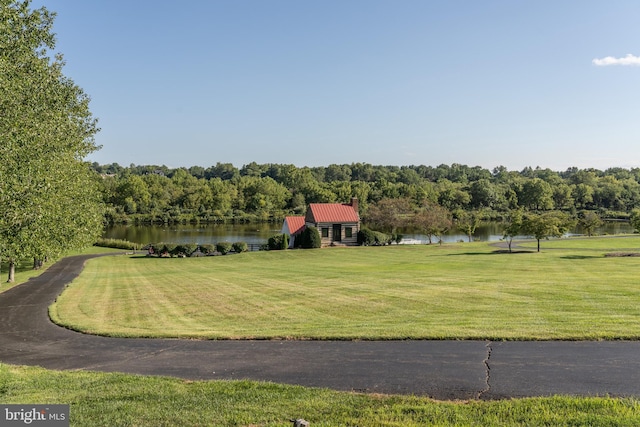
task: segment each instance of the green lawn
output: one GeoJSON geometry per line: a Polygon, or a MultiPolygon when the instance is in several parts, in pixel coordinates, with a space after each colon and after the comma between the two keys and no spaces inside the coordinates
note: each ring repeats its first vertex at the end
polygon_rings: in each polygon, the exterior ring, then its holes
{"type": "Polygon", "coordinates": [[[244,381],[188,381],[159,377],[138,376],[112,373],[59,372],[30,367],[19,367],[0,364],[0,403],[62,403],[70,405],[70,425],[75,426],[173,426],[251,426],[255,427],[292,426],[288,419],[302,417],[309,421],[313,427],[360,426],[575,426],[631,426],[640,424],[640,401],[633,399],[556,397],[495,401],[438,402],[422,397],[368,395],[294,386],[244,381]]]}
{"type": "MultiPolygon", "coordinates": [[[[51,309],[52,318],[65,326],[93,333],[118,336],[222,338],[410,339],[640,339],[640,291],[636,276],[640,258],[603,256],[609,252],[640,249],[640,236],[542,241],[542,252],[496,253],[497,248],[485,243],[463,243],[450,245],[337,248],[260,252],[229,256],[188,259],[109,257],[91,260],[82,274],[62,295],[51,309]]],[[[535,249],[535,242],[525,244],[535,249]]]]}

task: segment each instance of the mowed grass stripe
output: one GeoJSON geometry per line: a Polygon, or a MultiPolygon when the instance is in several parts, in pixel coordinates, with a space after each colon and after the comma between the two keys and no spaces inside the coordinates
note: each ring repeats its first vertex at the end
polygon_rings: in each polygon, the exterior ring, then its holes
{"type": "Polygon", "coordinates": [[[545,242],[576,247],[544,250],[540,253],[496,253],[496,248],[483,242],[434,246],[401,246],[370,248],[337,248],[249,253],[239,255],[193,259],[159,259],[108,257],[91,260],[82,275],[62,294],[52,312],[56,321],[76,329],[118,336],[194,337],[201,338],[386,339],[466,338],[483,339],[632,339],[640,337],[640,290],[634,278],[640,258],[605,258],[603,254],[621,247],[640,247],[640,237],[579,239],[545,242]]]}

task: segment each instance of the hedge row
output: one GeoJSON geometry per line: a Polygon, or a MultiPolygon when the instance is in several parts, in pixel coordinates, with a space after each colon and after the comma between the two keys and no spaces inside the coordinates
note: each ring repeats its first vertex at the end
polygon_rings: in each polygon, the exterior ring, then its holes
{"type": "Polygon", "coordinates": [[[376,246],[389,245],[393,242],[398,243],[401,241],[403,236],[399,234],[389,234],[371,230],[363,226],[359,232],[358,231],[357,238],[358,244],[364,246],[376,246]]]}
{"type": "Polygon", "coordinates": [[[174,257],[210,256],[215,255],[225,255],[229,253],[239,253],[248,251],[248,245],[244,242],[220,242],[214,245],[210,244],[199,245],[193,244],[151,243],[144,248],[148,250],[149,255],[161,257],[165,256],[174,257]]]}
{"type": "Polygon", "coordinates": [[[111,248],[127,250],[132,250],[132,251],[141,249],[143,245],[126,240],[118,239],[104,238],[100,238],[93,246],[111,248]]]}

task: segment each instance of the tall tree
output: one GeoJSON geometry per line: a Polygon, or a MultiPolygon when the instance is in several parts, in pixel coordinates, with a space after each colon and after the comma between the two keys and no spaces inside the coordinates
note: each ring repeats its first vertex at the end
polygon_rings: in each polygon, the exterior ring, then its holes
{"type": "Polygon", "coordinates": [[[93,242],[101,234],[103,213],[96,175],[82,159],[98,148],[92,138],[98,129],[88,107],[89,99],[80,88],[61,73],[64,63],[61,55],[50,58],[47,53],[56,46],[52,26],[55,15],[44,8],[31,10],[29,0],[19,1],[0,0],[0,210],[0,255],[9,261],[9,282],[14,280],[15,262],[25,257],[55,256],[69,249],[81,247],[93,242]]]}

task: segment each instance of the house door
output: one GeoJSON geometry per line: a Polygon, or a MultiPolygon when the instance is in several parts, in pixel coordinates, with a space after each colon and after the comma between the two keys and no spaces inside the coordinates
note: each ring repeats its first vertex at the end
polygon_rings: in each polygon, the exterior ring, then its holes
{"type": "Polygon", "coordinates": [[[342,233],[342,229],[341,224],[333,224],[333,230],[332,237],[332,241],[336,241],[339,242],[341,241],[342,233]]]}

